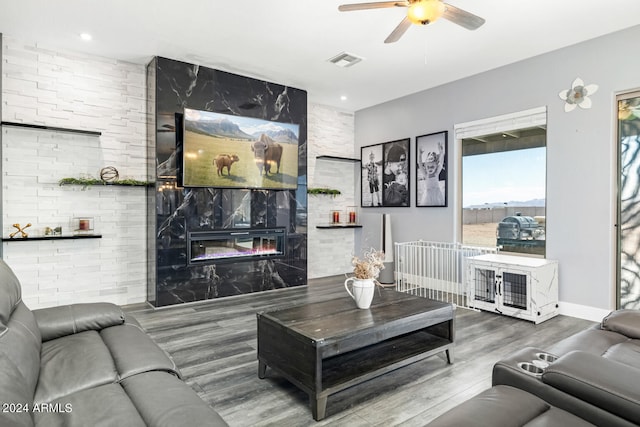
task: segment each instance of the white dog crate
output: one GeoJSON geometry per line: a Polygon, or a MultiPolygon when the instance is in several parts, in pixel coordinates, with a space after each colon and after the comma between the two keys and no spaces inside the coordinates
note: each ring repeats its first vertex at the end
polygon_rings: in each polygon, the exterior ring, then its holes
{"type": "Polygon", "coordinates": [[[558,262],[552,260],[497,254],[487,254],[467,258],[467,289],[469,290],[471,307],[503,314],[539,323],[548,319],[558,314],[558,262]]]}

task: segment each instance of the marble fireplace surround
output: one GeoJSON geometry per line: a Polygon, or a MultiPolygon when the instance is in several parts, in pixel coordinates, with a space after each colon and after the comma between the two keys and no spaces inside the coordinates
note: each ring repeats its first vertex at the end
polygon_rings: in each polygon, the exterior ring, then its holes
{"type": "Polygon", "coordinates": [[[148,175],[155,178],[156,186],[147,190],[148,227],[148,301],[156,307],[293,286],[305,285],[307,278],[306,188],[307,184],[307,95],[305,91],[205,67],[156,56],[147,66],[149,160],[148,175]],[[296,190],[261,190],[210,188],[182,188],[177,186],[175,114],[182,113],[184,107],[226,114],[253,117],[273,121],[299,124],[298,186],[296,190]],[[282,229],[285,235],[284,253],[274,257],[234,261],[197,263],[189,262],[189,234],[222,231],[243,232],[263,229],[282,229]]]}

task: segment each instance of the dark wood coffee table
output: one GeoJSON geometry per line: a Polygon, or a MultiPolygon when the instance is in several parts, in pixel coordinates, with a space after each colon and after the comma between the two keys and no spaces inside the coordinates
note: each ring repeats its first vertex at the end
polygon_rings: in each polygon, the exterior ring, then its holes
{"type": "Polygon", "coordinates": [[[377,291],[370,309],[358,309],[348,294],[343,298],[257,313],[259,378],[265,378],[267,365],[286,378],[309,395],[313,418],[318,421],[325,417],[327,396],[375,377],[444,351],[449,364],[453,361],[455,307],[451,304],[418,297],[388,289],[377,291]]]}

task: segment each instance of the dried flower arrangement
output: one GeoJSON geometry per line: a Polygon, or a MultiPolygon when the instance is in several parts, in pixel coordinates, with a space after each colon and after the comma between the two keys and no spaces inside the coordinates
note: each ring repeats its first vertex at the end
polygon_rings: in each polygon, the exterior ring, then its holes
{"type": "Polygon", "coordinates": [[[356,256],[352,256],[352,264],[354,267],[354,276],[358,279],[376,279],[383,268],[384,270],[384,252],[371,248],[364,252],[363,260],[356,256]]]}

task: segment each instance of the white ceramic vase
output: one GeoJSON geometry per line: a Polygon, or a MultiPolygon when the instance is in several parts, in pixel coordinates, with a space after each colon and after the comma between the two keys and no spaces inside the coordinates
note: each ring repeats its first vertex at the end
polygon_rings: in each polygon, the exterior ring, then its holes
{"type": "Polygon", "coordinates": [[[374,294],[375,284],[373,279],[360,279],[352,277],[345,280],[345,288],[349,294],[356,303],[357,307],[361,309],[367,309],[370,307],[374,294]],[[349,287],[349,283],[352,282],[350,291],[349,287]]]}

